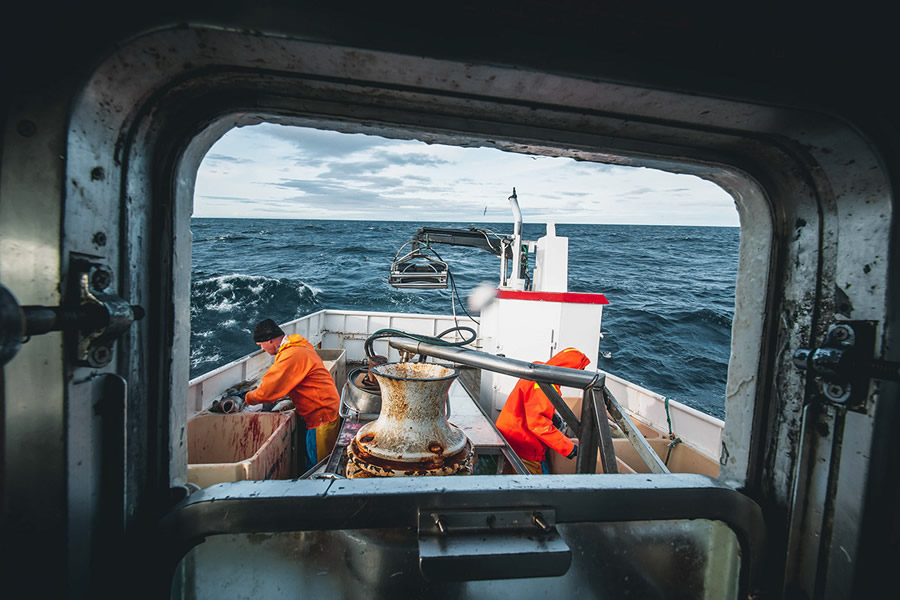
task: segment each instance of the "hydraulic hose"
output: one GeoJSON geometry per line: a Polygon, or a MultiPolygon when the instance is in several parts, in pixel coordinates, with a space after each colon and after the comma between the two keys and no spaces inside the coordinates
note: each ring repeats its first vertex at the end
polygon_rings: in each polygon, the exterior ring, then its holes
{"type": "Polygon", "coordinates": [[[477,333],[473,328],[465,326],[456,326],[446,330],[435,336],[428,336],[409,333],[394,329],[381,329],[372,334],[365,342],[365,351],[367,358],[371,360],[376,357],[373,346],[375,340],[383,338],[396,337],[404,337],[421,342],[429,343],[440,346],[459,347],[472,343],[477,337],[477,333]],[[464,331],[470,333],[470,338],[454,342],[442,339],[446,335],[455,331],[464,331]]]}

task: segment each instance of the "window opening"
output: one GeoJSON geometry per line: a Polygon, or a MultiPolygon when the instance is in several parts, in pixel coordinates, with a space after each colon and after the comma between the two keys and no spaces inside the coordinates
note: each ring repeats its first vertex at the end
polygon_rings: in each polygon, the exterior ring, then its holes
{"type": "MultiPolygon", "coordinates": [[[[600,347],[587,350],[592,367],[656,393],[666,419],[657,451],[669,462],[681,440],[672,425],[671,407],[680,403],[715,421],[725,417],[724,405],[739,246],[738,215],[731,197],[717,185],[694,176],[644,168],[576,161],[568,158],[519,154],[488,148],[467,148],[270,124],[233,129],[211,148],[198,170],[192,219],[191,352],[191,386],[215,370],[258,350],[251,337],[255,322],[268,317],[282,324],[323,310],[452,315],[465,322],[480,319],[478,295],[498,282],[498,256],[482,249],[436,244],[425,248],[449,269],[448,289],[397,289],[387,284],[390,268],[404,244],[422,227],[476,229],[495,242],[515,231],[508,198],[515,186],[523,220],[522,238],[535,241],[553,227],[557,236],[568,238],[568,293],[605,295],[610,304],[603,312],[600,347]]],[[[210,396],[189,403],[189,414],[208,407],[210,396]]],[[[347,332],[345,343],[360,343],[360,334],[347,332]]],[[[548,341],[548,349],[565,342],[565,334],[548,341]]],[[[500,407],[487,407],[484,412],[495,419],[500,407]]],[[[534,273],[534,253],[524,259],[534,273]]]]}

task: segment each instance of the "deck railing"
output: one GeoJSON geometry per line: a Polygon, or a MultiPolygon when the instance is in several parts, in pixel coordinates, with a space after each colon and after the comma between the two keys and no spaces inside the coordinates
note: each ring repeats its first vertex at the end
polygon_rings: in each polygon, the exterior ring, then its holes
{"type": "MultiPolygon", "coordinates": [[[[366,360],[364,346],[366,339],[378,330],[391,329],[424,336],[434,336],[457,325],[469,326],[480,333],[470,348],[478,350],[482,348],[479,325],[468,318],[455,319],[450,315],[435,315],[408,313],[390,313],[338,310],[322,310],[281,325],[287,334],[298,333],[320,348],[345,350],[348,364],[360,364],[366,360]]],[[[696,449],[708,457],[719,458],[723,421],[675,401],[666,401],[665,397],[609,373],[606,385],[621,405],[631,413],[635,419],[663,432],[668,432],[670,419],[674,431],[696,449]]],[[[260,377],[272,362],[272,357],[261,351],[257,351],[191,380],[189,384],[187,407],[189,414],[205,409],[229,388],[241,382],[260,377]]],[[[373,348],[376,353],[387,357],[390,362],[399,360],[399,352],[388,345],[388,337],[374,341],[373,348]]]]}

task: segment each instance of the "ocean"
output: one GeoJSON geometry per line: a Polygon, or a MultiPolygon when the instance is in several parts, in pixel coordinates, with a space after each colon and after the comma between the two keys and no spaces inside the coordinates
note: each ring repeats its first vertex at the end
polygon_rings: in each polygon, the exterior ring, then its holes
{"type": "MultiPolygon", "coordinates": [[[[569,292],[603,293],[611,303],[604,307],[598,367],[711,415],[724,419],[724,401],[739,243],[739,227],[714,227],[556,224],[557,235],[569,237],[569,292]]],[[[512,234],[512,224],[450,223],[192,218],[191,379],[258,349],[250,337],[255,322],[268,317],[282,323],[325,308],[395,312],[451,313],[451,290],[396,290],[387,284],[388,269],[398,249],[422,226],[457,228],[479,227],[503,234],[512,234]]],[[[498,283],[500,259],[482,250],[439,245],[434,247],[449,265],[463,303],[473,288],[483,282],[498,283]]],[[[533,241],[544,234],[544,224],[525,223],[522,237],[533,241]]]]}

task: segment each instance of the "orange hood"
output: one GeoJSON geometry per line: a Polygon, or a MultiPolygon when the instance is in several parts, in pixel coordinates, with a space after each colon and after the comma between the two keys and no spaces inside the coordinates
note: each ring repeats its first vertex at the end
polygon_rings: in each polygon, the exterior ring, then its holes
{"type": "Polygon", "coordinates": [[[574,348],[566,348],[553,356],[544,364],[575,369],[583,369],[590,363],[590,359],[580,351],[574,348]]]}

